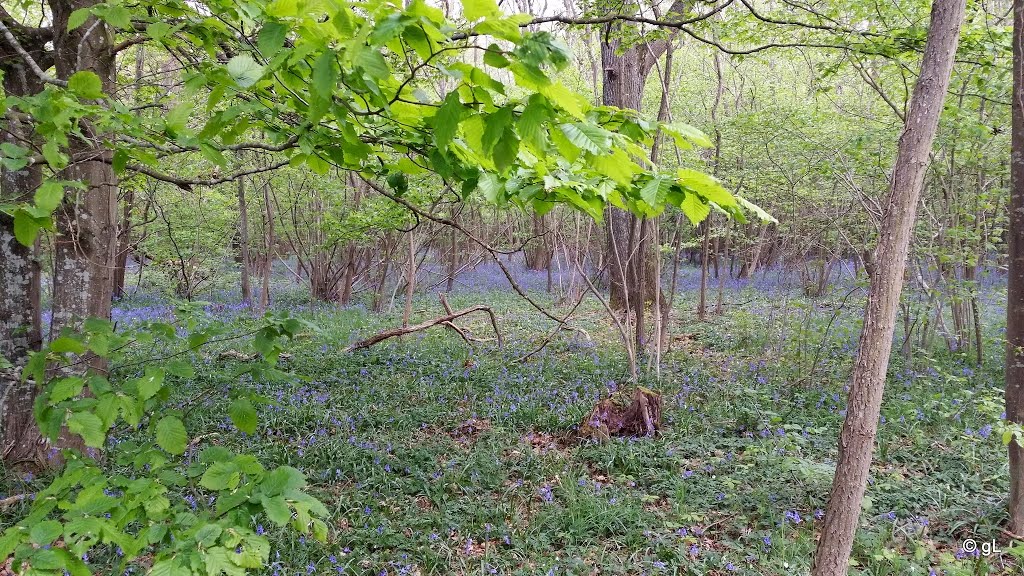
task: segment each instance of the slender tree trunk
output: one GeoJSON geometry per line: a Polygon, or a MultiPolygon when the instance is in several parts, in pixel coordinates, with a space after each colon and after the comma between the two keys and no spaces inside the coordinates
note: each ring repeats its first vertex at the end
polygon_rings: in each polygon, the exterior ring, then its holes
{"type": "Polygon", "coordinates": [[[812,570],[813,576],[846,576],[869,471],[895,326],[895,318],[903,283],[907,255],[919,200],[931,149],[949,82],[965,8],[965,0],[936,0],[933,4],[929,29],[919,78],[915,86],[903,131],[900,138],[877,250],[878,268],[871,280],[858,353],[851,378],[846,417],[840,434],[838,463],[812,570]]]}
{"type": "Polygon", "coordinates": [[[412,303],[415,289],[416,269],[416,250],[415,231],[411,230],[407,233],[408,239],[408,260],[406,278],[405,303],[403,313],[402,324],[403,328],[408,326],[412,310],[412,303]]]}
{"type": "Polygon", "coordinates": [[[708,271],[708,263],[710,239],[711,221],[710,215],[703,223],[703,234],[701,254],[701,277],[699,293],[698,314],[698,319],[702,321],[706,318],[706,302],[708,271]]]}
{"type": "MultiPolygon", "coordinates": [[[[1011,180],[1009,208],[1008,253],[1008,282],[1006,338],[1005,397],[1006,417],[1009,422],[1024,424],[1024,0],[1013,0],[1013,78],[1011,154],[1011,180]]],[[[1018,535],[1024,535],[1024,449],[1018,441],[1012,440],[1008,447],[1010,476],[1009,511],[1008,531],[1018,535]]]]}
{"type": "Polygon", "coordinates": [[[264,227],[265,257],[264,265],[262,271],[262,283],[259,301],[258,311],[262,314],[267,310],[270,302],[270,283],[275,255],[274,215],[270,197],[270,183],[268,182],[263,185],[263,196],[266,222],[264,227]]]}
{"type": "Polygon", "coordinates": [[[245,190],[245,178],[238,178],[237,192],[239,215],[239,247],[241,270],[241,276],[240,287],[242,304],[251,305],[252,300],[251,277],[251,259],[249,245],[248,212],[245,190]]]}

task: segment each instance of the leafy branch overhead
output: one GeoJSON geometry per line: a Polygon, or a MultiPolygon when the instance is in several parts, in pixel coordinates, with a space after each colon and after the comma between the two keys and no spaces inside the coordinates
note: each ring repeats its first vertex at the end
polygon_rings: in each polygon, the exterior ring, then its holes
{"type": "MultiPolygon", "coordinates": [[[[405,8],[376,0],[357,3],[290,0],[243,2],[221,0],[198,5],[186,2],[145,2],[131,9],[118,4],[101,4],[74,12],[67,26],[72,30],[96,19],[135,44],[158,48],[185,62],[184,92],[156,95],[152,113],[139,113],[105,92],[97,74],[79,70],[62,86],[50,84],[39,94],[6,98],[7,113],[32,117],[39,144],[24,147],[5,143],[0,161],[11,170],[33,163],[45,164],[53,176],[67,165],[94,158],[76,157],[68,151],[69,140],[85,138],[112,152],[106,159],[123,174],[139,173],[185,187],[231,180],[228,152],[250,149],[270,151],[284,158],[272,166],[305,166],[319,174],[339,166],[388,183],[399,195],[405,192],[409,179],[431,172],[459,189],[464,198],[477,189],[494,204],[528,206],[542,213],[559,203],[569,205],[599,219],[606,204],[651,217],[671,204],[682,209],[694,224],[704,219],[712,206],[742,220],[744,205],[710,176],[661,172],[644,157],[659,129],[684,148],[710,144],[700,132],[688,126],[657,124],[631,111],[593,106],[555,77],[568,62],[567,48],[549,32],[522,30],[530,15],[504,15],[493,0],[467,2],[459,26],[422,0],[413,1],[405,8]],[[160,160],[167,156],[195,151],[215,167],[217,177],[189,179],[161,172],[160,160]],[[468,63],[476,52],[482,53],[482,67],[468,63]]],[[[4,206],[17,220],[22,242],[32,241],[55,205],[48,193],[43,201],[4,206]]]]}

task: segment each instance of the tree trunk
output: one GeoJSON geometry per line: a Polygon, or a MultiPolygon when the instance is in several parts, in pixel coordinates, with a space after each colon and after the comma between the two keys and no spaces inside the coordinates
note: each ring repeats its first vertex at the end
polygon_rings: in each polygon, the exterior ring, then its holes
{"type": "Polygon", "coordinates": [[[412,303],[415,289],[416,269],[416,249],[415,230],[411,230],[407,233],[409,250],[406,277],[405,303],[403,312],[402,323],[403,328],[407,327],[409,322],[412,310],[412,303]]]}
{"type": "MultiPolygon", "coordinates": [[[[35,462],[43,458],[45,449],[33,415],[33,404],[37,389],[34,382],[21,383],[19,367],[23,366],[31,352],[39,349],[41,342],[40,302],[40,279],[38,262],[34,257],[32,246],[24,246],[13,234],[13,218],[0,211],[0,365],[4,359],[16,368],[9,370],[0,369],[0,451],[5,467],[13,468],[26,461],[35,462]]],[[[41,166],[35,165],[16,171],[0,170],[0,204],[30,201],[33,193],[41,182],[41,166]]],[[[37,77],[21,65],[17,56],[0,51],[0,68],[4,73],[4,91],[10,95],[22,96],[34,94],[43,89],[37,77]]],[[[31,140],[31,128],[12,116],[0,132],[0,141],[18,144],[31,140]]]]}
{"type": "Polygon", "coordinates": [[[239,250],[241,269],[241,278],[240,282],[241,300],[244,305],[250,305],[252,301],[251,276],[251,259],[249,247],[248,212],[245,190],[244,178],[239,178],[237,185],[237,194],[239,214],[239,250]]]}
{"type": "Polygon", "coordinates": [[[888,207],[884,215],[877,250],[878,268],[872,276],[858,353],[851,378],[847,414],[840,434],[838,463],[812,570],[813,576],[846,576],[869,471],[895,326],[896,313],[902,288],[907,256],[919,198],[952,67],[965,10],[965,0],[936,0],[933,4],[929,29],[919,78],[915,86],[898,150],[890,185],[888,207]]]}
{"type": "MultiPolygon", "coordinates": [[[[57,335],[63,327],[75,327],[88,317],[110,318],[117,235],[117,193],[118,181],[112,167],[112,151],[102,143],[108,139],[105,135],[88,133],[87,138],[72,138],[69,144],[69,156],[91,158],[72,164],[61,174],[64,179],[81,181],[87,186],[84,190],[69,188],[56,216],[58,232],[54,249],[53,306],[50,335],[57,335]]],[[[106,24],[92,17],[74,30],[68,31],[68,19],[74,11],[87,8],[97,3],[93,0],[63,1],[53,0],[51,4],[53,19],[55,65],[58,78],[64,79],[81,70],[93,71],[101,80],[104,93],[113,94],[116,88],[115,61],[110,42],[113,36],[106,24]]]]}
{"type": "MultiPolygon", "coordinates": [[[[1008,245],[1008,285],[1007,302],[1005,392],[1006,419],[1011,423],[1024,424],[1024,0],[1013,0],[1013,81],[1011,155],[1011,180],[1009,208],[1008,245]]],[[[1008,446],[1010,477],[1009,512],[1008,531],[1018,535],[1024,534],[1024,447],[1014,439],[1008,446]]]]}
{"type": "Polygon", "coordinates": [[[263,196],[266,221],[264,227],[265,257],[264,265],[262,271],[262,283],[258,308],[259,313],[264,313],[268,308],[270,301],[270,281],[273,267],[275,247],[274,222],[274,216],[270,198],[270,183],[268,182],[263,185],[263,196]]]}

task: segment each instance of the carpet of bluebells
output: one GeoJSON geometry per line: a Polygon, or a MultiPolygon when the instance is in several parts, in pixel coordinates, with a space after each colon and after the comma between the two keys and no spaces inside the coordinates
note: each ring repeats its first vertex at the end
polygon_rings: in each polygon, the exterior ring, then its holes
{"type": "MultiPolygon", "coordinates": [[[[492,340],[471,348],[453,333],[437,329],[354,353],[341,352],[348,343],[399,323],[401,303],[390,313],[374,314],[361,304],[345,309],[307,302],[301,286],[283,276],[276,280],[273,306],[304,318],[317,327],[297,340],[280,366],[289,378],[257,382],[209,348],[194,354],[195,378],[178,386],[179,402],[193,401],[186,423],[192,436],[252,453],[268,463],[302,468],[333,515],[327,545],[275,530],[265,518],[252,521],[273,543],[271,575],[337,574],[632,574],[806,574],[833,474],[838,430],[845,412],[845,385],[856,348],[864,291],[840,272],[826,296],[804,298],[798,278],[783,270],[760,271],[754,279],[725,281],[724,314],[699,323],[694,312],[699,271],[683,269],[672,320],[672,349],[643,383],[664,395],[665,432],[657,438],[580,441],[574,431],[597,400],[629,384],[623,351],[600,305],[591,299],[578,309],[575,322],[585,331],[563,332],[525,363],[516,360],[533,350],[554,325],[514,295],[495,267],[482,266],[460,277],[450,298],[454,308],[483,302],[494,306],[506,342],[500,350],[492,340]],[[260,408],[260,430],[252,436],[237,431],[227,418],[227,389],[254,388],[272,401],[260,408]]],[[[993,271],[979,281],[986,347],[983,366],[968,352],[950,351],[939,335],[929,349],[902,356],[898,329],[871,477],[855,547],[853,574],[1018,574],[1021,553],[1000,531],[1008,483],[1005,453],[998,433],[1005,279],[993,271]],[[994,541],[1000,552],[982,555],[980,543],[994,541]]],[[[122,324],[171,316],[173,305],[155,291],[141,290],[118,304],[114,318],[122,324]]],[[[245,325],[253,320],[232,292],[210,292],[206,313],[213,319],[245,325]]],[[[542,303],[564,311],[565,304],[546,292],[547,274],[521,271],[519,279],[542,303]]],[[[415,301],[415,320],[440,314],[435,295],[423,292],[415,301]]],[[[7,477],[4,491],[29,492],[41,479],[7,477]]],[[[478,338],[493,336],[484,317],[461,322],[478,338]]],[[[912,307],[925,305],[925,297],[910,291],[905,297],[912,307]]],[[[178,495],[190,503],[204,496],[198,492],[178,495]]],[[[558,274],[552,281],[555,291],[569,280],[558,274]]],[[[15,507],[2,518],[5,526],[19,510],[15,507]]]]}

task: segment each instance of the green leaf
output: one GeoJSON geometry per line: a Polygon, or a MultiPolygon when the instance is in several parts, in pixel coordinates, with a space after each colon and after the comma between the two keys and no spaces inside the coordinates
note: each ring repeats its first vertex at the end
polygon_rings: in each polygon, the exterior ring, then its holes
{"type": "Polygon", "coordinates": [[[279,526],[285,526],[291,519],[291,511],[288,506],[287,502],[283,496],[278,495],[273,497],[261,496],[261,502],[265,512],[270,520],[279,526]]]}
{"type": "Polygon", "coordinates": [[[660,176],[656,176],[649,181],[640,189],[640,195],[642,200],[651,206],[657,206],[662,203],[665,195],[671,185],[671,181],[667,178],[660,176]]]}
{"type": "Polygon", "coordinates": [[[194,540],[203,547],[209,547],[215,544],[223,531],[220,525],[216,524],[206,524],[199,529],[194,536],[194,540]]]}
{"type": "Polygon", "coordinates": [[[534,93],[530,98],[519,119],[517,125],[518,131],[523,140],[534,145],[539,150],[543,149],[546,138],[546,132],[545,128],[550,118],[550,110],[543,96],[534,93]]]}
{"type": "Polygon", "coordinates": [[[614,180],[621,185],[627,185],[631,184],[633,176],[641,170],[639,166],[629,158],[629,156],[621,149],[617,148],[610,154],[601,154],[590,159],[591,163],[596,170],[614,180]]]}
{"type": "Polygon", "coordinates": [[[156,425],[156,444],[171,454],[183,454],[187,446],[187,433],[181,420],[173,416],[165,416],[156,425]]]}
{"type": "Polygon", "coordinates": [[[370,48],[366,48],[358,51],[353,60],[353,64],[363,69],[369,77],[377,80],[381,80],[390,77],[391,72],[381,52],[370,48]]]}
{"type": "Polygon", "coordinates": [[[484,53],[483,60],[485,64],[497,68],[505,68],[510,65],[510,61],[503,55],[500,47],[496,44],[491,44],[484,53]]]}
{"type": "Polygon", "coordinates": [[[488,18],[499,14],[500,12],[497,2],[494,0],[464,0],[462,4],[463,8],[463,15],[467,21],[473,22],[482,18],[488,18]]]}
{"type": "Polygon", "coordinates": [[[67,336],[61,336],[51,342],[50,346],[50,350],[56,353],[65,353],[69,352],[78,355],[85,353],[87,349],[86,345],[78,339],[67,336]]]}
{"type": "Polygon", "coordinates": [[[481,173],[478,183],[478,187],[488,201],[493,203],[497,203],[499,199],[499,195],[503,189],[503,184],[500,178],[496,175],[489,172],[481,173]]]}
{"type": "Polygon", "coordinates": [[[132,30],[131,14],[128,9],[120,5],[107,4],[95,7],[93,11],[99,18],[112,25],[123,30],[132,30]]]}
{"type": "Polygon", "coordinates": [[[313,95],[322,100],[326,101],[330,100],[336,87],[337,80],[336,59],[334,52],[329,51],[325,51],[314,62],[310,84],[313,95]]]}
{"type": "Polygon", "coordinates": [[[580,123],[566,123],[559,126],[562,132],[570,142],[580,149],[596,154],[607,152],[611,141],[611,133],[595,125],[580,123]]]}
{"type": "Polygon", "coordinates": [[[232,421],[239,430],[248,434],[252,434],[256,431],[257,425],[257,412],[248,398],[240,397],[233,401],[229,407],[228,412],[232,421]]]}
{"type": "Polygon", "coordinates": [[[249,54],[241,54],[233,57],[227,62],[227,70],[229,74],[241,88],[246,88],[251,87],[262,77],[264,70],[263,66],[257,64],[249,54]]]}
{"type": "Polygon", "coordinates": [[[485,122],[485,127],[482,138],[482,142],[485,153],[489,153],[500,140],[504,137],[506,129],[511,123],[513,119],[513,111],[510,105],[502,108],[486,117],[485,122]]]}
{"type": "Polygon", "coordinates": [[[283,24],[275,22],[266,22],[258,34],[257,46],[262,55],[269,58],[278,52],[283,45],[289,28],[283,24]]]}
{"type": "Polygon", "coordinates": [[[68,89],[80,97],[87,99],[98,99],[103,98],[102,83],[98,75],[91,71],[87,70],[81,70],[71,75],[68,79],[68,89]]]}
{"type": "Polygon", "coordinates": [[[688,192],[681,203],[680,208],[694,226],[698,225],[701,222],[709,215],[711,209],[709,204],[703,201],[696,195],[688,192]]]}
{"type": "Polygon", "coordinates": [[[36,523],[31,529],[29,535],[30,541],[35,544],[41,546],[50,544],[59,537],[63,531],[63,527],[60,522],[53,520],[44,521],[36,523]]]}
{"type": "Polygon", "coordinates": [[[136,387],[139,398],[144,401],[152,397],[163,387],[164,373],[162,369],[151,367],[147,367],[143,376],[136,380],[136,387]]]}
{"type": "Polygon", "coordinates": [[[734,197],[742,207],[755,213],[761,220],[774,223],[778,223],[778,220],[776,219],[767,212],[755,204],[738,195],[734,197]]]}
{"type": "Polygon", "coordinates": [[[36,218],[23,209],[17,209],[14,214],[13,230],[16,240],[24,246],[32,246],[34,243],[38,234],[42,227],[37,218],[36,218]]]}
{"type": "Polygon", "coordinates": [[[90,412],[74,412],[67,420],[68,430],[75,434],[81,436],[87,446],[95,448],[101,448],[105,440],[106,429],[102,420],[96,415],[90,412]]]}
{"type": "Polygon", "coordinates": [[[49,402],[55,404],[68,399],[79,395],[84,387],[85,381],[82,377],[68,377],[57,380],[54,384],[49,397],[49,402]]]}
{"type": "Polygon", "coordinates": [[[200,481],[200,485],[208,489],[217,491],[236,488],[240,480],[240,473],[236,464],[231,461],[226,462],[217,462],[211,465],[203,475],[200,481]]]}
{"type": "Polygon", "coordinates": [[[721,207],[725,208],[738,205],[735,197],[727,190],[712,176],[695,170],[687,169],[678,169],[678,182],[683,186],[698,193],[706,199],[717,204],[721,207]]]}
{"type": "Polygon", "coordinates": [[[275,496],[283,493],[287,491],[302,488],[306,483],[305,478],[301,471],[289,466],[281,466],[268,473],[261,482],[261,490],[268,496],[275,496]]]}
{"type": "Polygon", "coordinates": [[[68,19],[67,30],[72,31],[84,24],[91,14],[91,10],[88,8],[80,8],[72,12],[68,19]]]}
{"type": "Polygon", "coordinates": [[[453,91],[447,95],[442,105],[437,111],[433,118],[434,137],[437,147],[443,151],[453,139],[458,130],[458,126],[464,114],[464,108],[457,92],[453,91]]]}

